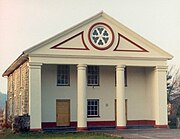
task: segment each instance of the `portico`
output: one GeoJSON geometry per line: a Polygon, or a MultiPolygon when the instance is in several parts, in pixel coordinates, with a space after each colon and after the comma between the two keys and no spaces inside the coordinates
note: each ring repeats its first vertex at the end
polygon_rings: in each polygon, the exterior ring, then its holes
{"type": "MultiPolygon", "coordinates": [[[[88,64],[82,64],[70,65],[70,72],[71,76],[70,80],[73,80],[70,86],[74,86],[67,92],[72,92],[72,94],[66,95],[64,91],[65,88],[69,89],[69,86],[57,86],[57,92],[56,89],[50,90],[49,87],[52,88],[51,84],[52,80],[40,81],[48,78],[54,75],[49,75],[49,73],[54,74],[57,67],[57,65],[47,64],[43,65],[39,63],[30,63],[29,70],[32,78],[37,78],[33,80],[32,88],[37,88],[33,92],[29,99],[31,103],[30,104],[30,108],[36,107],[36,109],[30,109],[32,114],[32,118],[34,113],[36,118],[31,119],[31,125],[35,130],[39,129],[56,126],[56,120],[50,121],[46,114],[48,109],[52,116],[57,114],[51,110],[55,109],[56,105],[48,106],[49,103],[53,103],[57,99],[69,99],[71,104],[70,105],[71,109],[70,116],[70,121],[69,126],[77,126],[77,131],[87,130],[89,126],[98,126],[116,126],[117,129],[124,129],[128,125],[136,125],[140,123],[143,125],[151,125],[157,127],[167,127],[167,120],[165,115],[161,120],[158,120],[158,117],[162,117],[167,112],[165,108],[164,109],[161,106],[166,104],[166,99],[159,99],[163,97],[166,98],[166,94],[162,92],[163,88],[160,89],[158,86],[162,86],[166,85],[166,81],[164,77],[167,68],[166,66],[150,67],[140,67],[120,65],[107,65],[99,66],[100,70],[101,82],[99,86],[87,86],[87,70],[88,64]],[[87,112],[87,100],[91,98],[95,99],[99,98],[99,102],[106,101],[107,103],[104,103],[99,109],[100,113],[100,117],[88,117],[87,112]],[[109,85],[111,95],[111,99],[106,97],[107,92],[106,94],[103,90],[105,89],[100,90],[101,86],[107,86],[106,79],[113,83],[109,85]],[[135,90],[135,87],[141,86],[136,80],[139,76],[139,82],[145,82],[149,84],[144,87],[135,90]],[[105,116],[107,107],[109,107],[108,110],[111,109],[112,113],[109,119],[105,120],[102,115],[103,115],[108,118],[108,114],[105,116]],[[138,104],[133,104],[135,100],[140,102],[138,103],[147,103],[143,109],[139,108],[138,111],[138,104]],[[125,74],[125,66],[127,69],[126,74],[127,86],[125,86],[125,80],[124,82],[125,74]],[[47,95],[50,91],[56,94],[51,96],[47,95]],[[110,70],[109,77],[101,77],[109,72],[110,70]],[[42,84],[42,89],[37,87],[38,84],[42,84]],[[126,108],[125,107],[125,100],[129,101],[128,102],[126,108]],[[130,115],[135,112],[140,113],[138,114],[130,115]],[[42,111],[38,106],[42,105],[42,111]],[[77,114],[77,118],[71,118],[77,114]],[[137,98],[139,97],[137,96],[142,95],[142,97],[137,98]],[[96,94],[93,98],[94,92],[96,94]],[[71,100],[76,98],[78,100],[71,100]],[[139,114],[141,117],[137,118],[139,114]],[[36,100],[41,100],[41,104],[39,101],[36,100]],[[45,85],[49,83],[49,86],[45,85]],[[145,73],[140,73],[143,71],[145,73]],[[116,100],[116,103],[113,101],[116,100]],[[109,99],[110,102],[107,101],[109,99]],[[75,112],[76,114],[72,114],[75,112]],[[96,93],[100,94],[98,95],[96,93]]],[[[145,83],[141,85],[143,86],[146,84],[145,83]]],[[[165,86],[163,91],[165,92],[165,86]]]]}
{"type": "MultiPolygon", "coordinates": [[[[129,125],[148,125],[159,128],[166,128],[168,124],[167,121],[167,107],[166,80],[167,60],[172,59],[171,55],[145,39],[102,12],[89,19],[35,46],[24,51],[22,55],[6,70],[3,76],[8,76],[10,82],[10,77],[13,76],[22,64],[26,64],[26,72],[28,79],[28,90],[28,104],[17,101],[30,108],[26,110],[30,117],[30,122],[31,130],[40,130],[51,127],[76,127],[78,131],[86,130],[90,127],[95,126],[112,126],[118,129],[125,129],[129,125]]],[[[9,90],[9,96],[13,97],[13,93],[18,91],[13,92],[9,90]]],[[[22,109],[19,105],[12,109],[22,109]]],[[[18,75],[20,77],[24,78],[24,75],[18,75]]],[[[8,107],[11,108],[11,102],[8,107]]],[[[24,88],[23,85],[19,88],[24,88]]],[[[9,114],[10,117],[10,109],[9,114]]]]}

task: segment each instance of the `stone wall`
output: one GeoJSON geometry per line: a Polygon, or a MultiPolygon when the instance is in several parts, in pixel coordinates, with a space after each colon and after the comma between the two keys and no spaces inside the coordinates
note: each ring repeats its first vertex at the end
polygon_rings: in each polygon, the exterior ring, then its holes
{"type": "Polygon", "coordinates": [[[7,112],[9,120],[16,115],[19,115],[28,114],[29,104],[29,99],[28,101],[29,95],[29,77],[28,62],[25,62],[20,66],[12,73],[8,76],[8,93],[7,97],[8,103],[8,110],[7,112]]]}

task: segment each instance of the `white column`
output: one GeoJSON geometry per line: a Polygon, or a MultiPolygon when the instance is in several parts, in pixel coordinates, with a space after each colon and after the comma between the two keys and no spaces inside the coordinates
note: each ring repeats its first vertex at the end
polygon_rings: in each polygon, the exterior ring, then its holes
{"type": "Polygon", "coordinates": [[[86,80],[87,76],[86,78],[86,69],[87,65],[83,64],[79,64],[77,67],[77,130],[82,131],[82,130],[86,130],[87,128],[87,106],[86,89],[87,82],[86,80]]]}
{"type": "Polygon", "coordinates": [[[29,65],[29,107],[30,123],[30,129],[36,131],[41,130],[41,112],[41,65],[43,64],[39,63],[34,63],[30,62],[29,65]]]}
{"type": "Polygon", "coordinates": [[[155,74],[154,78],[155,76],[154,82],[155,80],[155,93],[154,97],[155,107],[155,117],[156,123],[155,127],[160,128],[167,128],[168,124],[167,115],[167,83],[166,76],[167,66],[157,66],[155,69],[155,74]]]}
{"type": "Polygon", "coordinates": [[[125,66],[121,65],[117,65],[116,68],[116,128],[118,129],[122,129],[126,128],[126,124],[125,111],[125,96],[124,81],[124,70],[125,66]]]}

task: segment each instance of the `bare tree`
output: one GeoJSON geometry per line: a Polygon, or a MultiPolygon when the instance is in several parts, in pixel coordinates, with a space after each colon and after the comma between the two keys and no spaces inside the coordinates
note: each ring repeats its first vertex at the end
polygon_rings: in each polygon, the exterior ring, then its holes
{"type": "Polygon", "coordinates": [[[176,116],[174,117],[178,116],[179,118],[180,114],[180,68],[178,68],[174,66],[170,66],[167,73],[167,95],[168,105],[172,106],[168,110],[168,114],[169,112],[170,116],[176,116]]]}
{"type": "Polygon", "coordinates": [[[170,66],[167,73],[167,88],[168,98],[168,102],[170,102],[177,98],[178,97],[180,97],[180,69],[175,67],[176,66],[170,66]]]}

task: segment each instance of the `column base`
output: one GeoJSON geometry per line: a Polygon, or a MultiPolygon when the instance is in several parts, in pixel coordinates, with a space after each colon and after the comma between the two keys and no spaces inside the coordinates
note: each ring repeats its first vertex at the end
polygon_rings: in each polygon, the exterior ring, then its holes
{"type": "Polygon", "coordinates": [[[127,129],[127,127],[125,126],[116,126],[116,129],[119,130],[123,129],[127,129]]]}
{"type": "Polygon", "coordinates": [[[77,127],[77,131],[81,132],[82,131],[87,131],[89,129],[86,127],[77,127]]]}
{"type": "Polygon", "coordinates": [[[43,130],[40,128],[33,128],[31,129],[30,130],[30,131],[35,132],[41,132],[43,130]]]}
{"type": "Polygon", "coordinates": [[[167,125],[154,125],[155,128],[169,128],[169,126],[167,125]]]}

